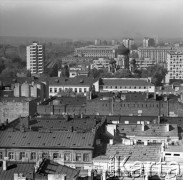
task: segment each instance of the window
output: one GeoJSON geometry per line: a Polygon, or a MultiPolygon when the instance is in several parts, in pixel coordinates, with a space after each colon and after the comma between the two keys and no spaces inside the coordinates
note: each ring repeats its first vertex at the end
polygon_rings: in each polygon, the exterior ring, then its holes
{"type": "Polygon", "coordinates": [[[165,153],[165,155],[171,156],[171,153],[165,153]]]}
{"type": "Polygon", "coordinates": [[[20,152],[20,154],[19,159],[22,160],[22,158],[25,158],[25,152],[20,152]]]}
{"type": "Polygon", "coordinates": [[[57,92],[57,88],[54,88],[54,92],[56,93],[57,92]]]}
{"type": "Polygon", "coordinates": [[[180,154],[174,154],[174,156],[180,156],[180,154]]]}
{"type": "Polygon", "coordinates": [[[75,92],[77,93],[77,88],[75,88],[75,92]]]}
{"type": "Polygon", "coordinates": [[[53,159],[58,158],[59,158],[59,153],[53,153],[53,159]]]}
{"type": "Polygon", "coordinates": [[[50,88],[50,93],[52,93],[52,88],[50,88]]]}
{"type": "Polygon", "coordinates": [[[3,159],[3,152],[0,152],[0,159],[3,159]]]}
{"type": "Polygon", "coordinates": [[[14,159],[14,152],[9,152],[8,155],[9,159],[12,160],[14,159]]]}
{"type": "Polygon", "coordinates": [[[84,88],[84,92],[86,92],[86,88],[84,88]]]}
{"type": "Polygon", "coordinates": [[[59,92],[61,92],[61,90],[63,89],[59,88],[59,92]]]}
{"type": "Polygon", "coordinates": [[[31,160],[35,160],[36,158],[36,153],[35,152],[31,152],[31,158],[30,156],[31,160]]]}
{"type": "Polygon", "coordinates": [[[76,161],[81,161],[81,153],[76,153],[76,161]]]}
{"type": "Polygon", "coordinates": [[[79,92],[82,92],[82,88],[79,88],[79,92]]]}
{"type": "Polygon", "coordinates": [[[84,153],[83,156],[83,161],[85,162],[89,162],[89,154],[88,153],[84,153]]]}
{"type": "Polygon", "coordinates": [[[67,161],[71,161],[71,157],[70,153],[65,153],[64,156],[64,160],[67,161]]]}

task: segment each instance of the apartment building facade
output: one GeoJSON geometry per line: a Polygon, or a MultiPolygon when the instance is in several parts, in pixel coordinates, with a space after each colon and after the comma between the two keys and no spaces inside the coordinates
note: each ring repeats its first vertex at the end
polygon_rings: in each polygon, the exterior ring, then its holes
{"type": "Polygon", "coordinates": [[[171,47],[141,47],[139,48],[138,49],[138,54],[140,59],[148,58],[152,60],[155,60],[157,64],[158,63],[166,63],[167,57],[167,53],[173,50],[173,48],[171,47]]]}
{"type": "Polygon", "coordinates": [[[44,46],[40,44],[37,42],[33,42],[33,44],[26,47],[26,51],[27,65],[27,70],[30,70],[31,72],[31,74],[40,74],[44,73],[44,65],[45,57],[44,46]]]}
{"type": "Polygon", "coordinates": [[[102,57],[115,58],[116,54],[116,50],[118,49],[118,46],[96,46],[92,45],[90,46],[89,46],[78,48],[75,49],[75,55],[83,57],[102,57]]]}
{"type": "Polygon", "coordinates": [[[167,66],[168,74],[166,76],[166,81],[167,83],[171,80],[169,79],[183,79],[183,53],[181,52],[170,52],[172,53],[168,53],[167,56],[167,66]]]}
{"type": "Polygon", "coordinates": [[[145,37],[143,40],[143,47],[151,47],[155,46],[155,40],[152,38],[145,37]]]}
{"type": "Polygon", "coordinates": [[[131,49],[132,45],[134,45],[134,39],[128,38],[124,39],[123,40],[123,45],[127,48],[131,49]]]}

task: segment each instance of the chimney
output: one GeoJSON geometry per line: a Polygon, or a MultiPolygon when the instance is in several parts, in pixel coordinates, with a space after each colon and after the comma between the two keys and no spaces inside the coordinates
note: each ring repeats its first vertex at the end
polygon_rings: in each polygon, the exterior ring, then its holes
{"type": "Polygon", "coordinates": [[[158,124],[160,124],[161,118],[162,117],[158,116],[158,124]]]}
{"type": "Polygon", "coordinates": [[[5,160],[3,160],[3,171],[6,171],[7,169],[7,161],[5,160]]]}
{"type": "Polygon", "coordinates": [[[113,139],[110,139],[109,144],[112,145],[114,144],[113,139]]]}
{"type": "Polygon", "coordinates": [[[154,92],[154,100],[156,100],[156,92],[154,92]]]}
{"type": "Polygon", "coordinates": [[[18,173],[14,173],[14,180],[18,180],[19,178],[18,173]]]}
{"type": "Polygon", "coordinates": [[[66,180],[66,175],[64,174],[61,175],[61,180],[66,180]]]}
{"type": "Polygon", "coordinates": [[[145,131],[145,126],[146,125],[142,124],[141,123],[142,131],[145,131]]]}
{"type": "Polygon", "coordinates": [[[168,124],[166,124],[166,131],[169,132],[170,130],[170,125],[168,124]]]}
{"type": "Polygon", "coordinates": [[[150,98],[149,97],[149,93],[147,91],[146,93],[146,99],[150,98]]]}
{"type": "Polygon", "coordinates": [[[148,141],[144,141],[144,145],[148,146],[146,145],[148,145],[148,141]]]}
{"type": "Polygon", "coordinates": [[[80,118],[82,119],[83,118],[83,114],[82,112],[80,118]]]}

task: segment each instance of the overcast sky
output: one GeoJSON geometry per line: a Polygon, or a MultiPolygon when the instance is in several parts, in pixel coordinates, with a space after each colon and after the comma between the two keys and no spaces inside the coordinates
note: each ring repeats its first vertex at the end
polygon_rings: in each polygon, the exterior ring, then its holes
{"type": "Polygon", "coordinates": [[[183,0],[0,0],[0,36],[26,36],[49,37],[72,38],[83,38],[87,37],[98,38],[129,37],[135,37],[139,35],[144,36],[175,37],[183,37],[183,0]]]}

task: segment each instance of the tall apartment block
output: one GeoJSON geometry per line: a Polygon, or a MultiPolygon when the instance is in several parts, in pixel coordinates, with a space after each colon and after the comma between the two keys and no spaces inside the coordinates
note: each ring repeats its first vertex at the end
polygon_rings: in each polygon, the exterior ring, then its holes
{"type": "Polygon", "coordinates": [[[154,47],[155,45],[155,40],[152,38],[145,37],[143,40],[143,47],[154,47]]]}
{"type": "Polygon", "coordinates": [[[167,70],[168,72],[166,76],[166,83],[169,83],[170,79],[183,79],[183,52],[171,52],[167,54],[167,70]]]}
{"type": "Polygon", "coordinates": [[[123,39],[123,45],[127,48],[131,49],[132,45],[134,45],[134,39],[126,38],[127,39],[123,39]]]}
{"type": "Polygon", "coordinates": [[[148,58],[151,60],[155,60],[157,64],[158,63],[165,63],[167,59],[167,53],[171,51],[172,51],[172,47],[145,47],[147,48],[143,47],[139,47],[141,48],[138,48],[138,51],[139,59],[143,59],[148,58]]]}
{"type": "Polygon", "coordinates": [[[40,74],[44,73],[44,54],[45,56],[44,46],[40,44],[37,42],[33,42],[33,44],[26,47],[27,64],[27,70],[30,70],[31,72],[31,74],[40,74]]]}

